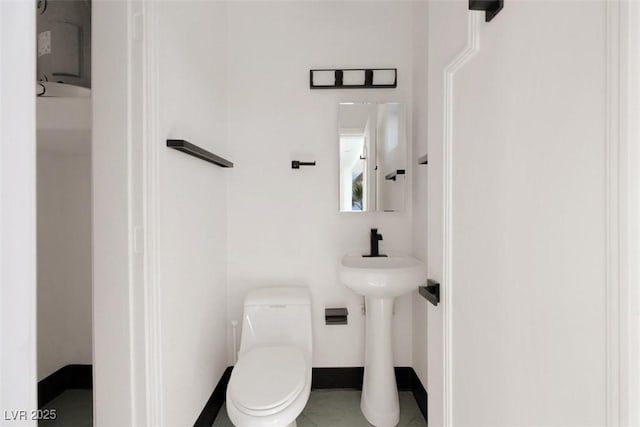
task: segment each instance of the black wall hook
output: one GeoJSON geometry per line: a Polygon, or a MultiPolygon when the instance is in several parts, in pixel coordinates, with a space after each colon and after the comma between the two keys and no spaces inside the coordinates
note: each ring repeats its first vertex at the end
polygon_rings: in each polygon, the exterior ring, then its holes
{"type": "Polygon", "coordinates": [[[485,11],[485,22],[489,22],[502,10],[503,6],[503,0],[469,0],[469,10],[476,10],[485,11]]]}
{"type": "Polygon", "coordinates": [[[391,180],[396,181],[397,175],[403,175],[405,174],[405,170],[403,169],[399,169],[395,171],[386,175],[385,178],[387,180],[391,180]]]}
{"type": "Polygon", "coordinates": [[[298,160],[293,160],[291,163],[291,168],[294,169],[299,169],[301,165],[302,166],[314,166],[316,165],[316,161],[310,162],[302,162],[298,160]]]}

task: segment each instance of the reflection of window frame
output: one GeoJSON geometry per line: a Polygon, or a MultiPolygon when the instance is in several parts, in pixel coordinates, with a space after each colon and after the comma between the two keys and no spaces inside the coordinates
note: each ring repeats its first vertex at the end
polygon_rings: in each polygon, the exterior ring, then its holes
{"type": "Polygon", "coordinates": [[[362,152],[363,169],[362,176],[363,174],[362,185],[362,211],[368,211],[369,207],[369,199],[368,195],[369,187],[369,180],[364,177],[368,177],[369,170],[368,163],[369,143],[367,135],[366,129],[363,135],[363,145],[362,152]]]}
{"type": "MultiPolygon", "coordinates": [[[[339,190],[340,198],[340,211],[360,211],[364,209],[364,197],[360,198],[359,209],[354,209],[354,194],[353,190],[354,182],[364,173],[366,164],[363,158],[366,151],[364,150],[365,138],[362,132],[353,133],[351,132],[346,132],[339,135],[341,159],[343,154],[343,150],[348,149],[345,152],[351,152],[353,156],[353,161],[344,168],[341,164],[340,171],[340,186],[339,190]],[[353,145],[348,150],[349,145],[353,145]]],[[[367,177],[364,175],[363,180],[367,177]]]]}
{"type": "Polygon", "coordinates": [[[354,211],[362,211],[363,209],[363,184],[362,186],[363,180],[363,173],[361,172],[356,178],[352,180],[351,206],[351,210],[354,211]],[[359,199],[358,199],[355,198],[356,191],[353,191],[359,181],[360,185],[360,195],[359,199]],[[359,201],[360,203],[360,209],[354,209],[354,207],[355,203],[359,201]]]}

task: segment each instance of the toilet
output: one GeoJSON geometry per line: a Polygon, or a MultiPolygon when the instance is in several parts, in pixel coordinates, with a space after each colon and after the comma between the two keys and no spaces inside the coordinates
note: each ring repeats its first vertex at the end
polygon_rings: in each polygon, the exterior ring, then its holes
{"type": "Polygon", "coordinates": [[[309,397],[311,388],[312,352],[311,302],[308,289],[300,287],[278,287],[251,290],[245,297],[240,347],[237,363],[233,369],[226,392],[226,407],[229,418],[236,427],[295,427],[297,418],[304,408],[309,397]]]}

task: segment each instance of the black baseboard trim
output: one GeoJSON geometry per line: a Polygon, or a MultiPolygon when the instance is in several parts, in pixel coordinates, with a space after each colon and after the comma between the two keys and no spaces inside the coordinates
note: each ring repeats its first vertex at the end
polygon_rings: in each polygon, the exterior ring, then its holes
{"type": "Polygon", "coordinates": [[[418,406],[425,420],[428,425],[428,396],[427,392],[425,388],[418,377],[415,371],[411,367],[412,375],[411,379],[412,385],[411,390],[418,406]]]}
{"type": "Polygon", "coordinates": [[[225,401],[226,395],[226,391],[233,367],[227,367],[218,383],[212,393],[201,413],[195,422],[193,427],[208,427],[212,426],[221,408],[225,401]]]}
{"type": "MultiPolygon", "coordinates": [[[[312,368],[312,389],[354,389],[361,390],[363,381],[364,367],[338,367],[336,368],[312,368]]],[[[414,372],[412,367],[395,367],[395,373],[398,390],[409,391],[413,389],[413,378],[414,372]]]]}
{"type": "MultiPolygon", "coordinates": [[[[332,368],[312,368],[312,390],[329,389],[349,389],[362,390],[364,367],[344,367],[332,368]]],[[[225,371],[195,423],[193,427],[211,427],[225,401],[227,387],[233,367],[228,367],[225,371]]],[[[414,397],[423,416],[427,421],[427,392],[412,367],[395,367],[396,384],[400,391],[412,391],[414,397]]]]}
{"type": "Polygon", "coordinates": [[[312,390],[323,389],[356,389],[361,390],[363,381],[364,367],[324,367],[322,368],[312,368],[312,390]]]}
{"type": "Polygon", "coordinates": [[[398,390],[403,391],[411,391],[413,388],[413,378],[415,374],[413,368],[409,367],[395,367],[395,373],[397,386],[398,390]]]}
{"type": "Polygon", "coordinates": [[[92,365],[71,364],[65,366],[38,382],[38,406],[41,408],[63,392],[68,389],[92,389],[92,365]]]}

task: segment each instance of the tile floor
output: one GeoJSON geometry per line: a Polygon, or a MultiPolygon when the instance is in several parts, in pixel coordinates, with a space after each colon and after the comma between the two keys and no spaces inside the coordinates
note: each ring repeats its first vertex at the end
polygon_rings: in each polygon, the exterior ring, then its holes
{"type": "Polygon", "coordinates": [[[55,409],[56,413],[56,420],[39,420],[38,427],[93,427],[93,409],[92,390],[78,389],[67,389],[61,394],[49,402],[43,409],[55,409]]]}
{"type": "MultiPolygon", "coordinates": [[[[360,410],[360,391],[348,390],[317,390],[312,392],[307,405],[297,420],[297,427],[367,427],[371,426],[365,419],[360,410]]],[[[405,427],[428,426],[419,409],[411,391],[399,392],[400,408],[400,421],[397,427],[405,427]]],[[[233,425],[228,418],[224,405],[220,411],[213,425],[215,427],[232,427],[233,425]]]]}
{"type": "MultiPolygon", "coordinates": [[[[308,403],[297,421],[298,427],[371,427],[360,411],[360,391],[348,390],[317,390],[312,392],[308,403]]],[[[92,427],[93,423],[92,391],[71,389],[66,391],[47,404],[45,408],[56,409],[57,416],[55,420],[40,420],[37,427],[92,427]]],[[[411,392],[404,391],[399,393],[400,405],[400,421],[397,427],[410,427],[427,426],[411,392]]],[[[220,411],[213,425],[215,427],[234,427],[227,417],[225,405],[220,411]]]]}

